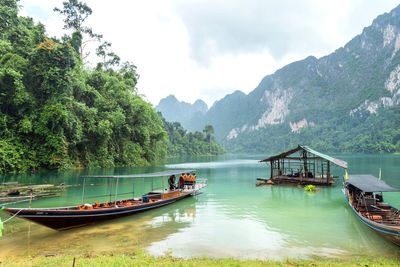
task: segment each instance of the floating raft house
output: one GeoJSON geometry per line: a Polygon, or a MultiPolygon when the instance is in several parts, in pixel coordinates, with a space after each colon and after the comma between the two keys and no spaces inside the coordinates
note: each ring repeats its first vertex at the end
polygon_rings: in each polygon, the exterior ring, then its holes
{"type": "MultiPolygon", "coordinates": [[[[270,180],[275,183],[291,183],[302,184],[325,185],[335,184],[337,176],[332,176],[331,170],[332,164],[347,169],[347,162],[332,157],[316,151],[306,146],[299,145],[298,147],[283,153],[259,161],[269,163],[271,167],[270,180]]],[[[266,181],[266,179],[257,179],[262,180],[266,181]]]]}

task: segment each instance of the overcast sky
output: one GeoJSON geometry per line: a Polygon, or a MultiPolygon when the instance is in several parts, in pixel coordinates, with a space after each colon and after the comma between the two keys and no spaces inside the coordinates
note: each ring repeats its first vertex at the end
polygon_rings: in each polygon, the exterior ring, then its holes
{"type": "MultiPolygon", "coordinates": [[[[153,105],[157,105],[160,99],[173,93],[179,100],[192,103],[199,98],[203,99],[209,106],[215,101],[237,90],[248,93],[256,87],[263,77],[294,61],[302,59],[310,55],[321,57],[344,45],[356,35],[362,32],[363,28],[370,25],[375,17],[396,7],[400,2],[392,0],[268,0],[231,0],[227,1],[211,0],[85,0],[94,12],[86,23],[97,33],[103,34],[104,39],[112,43],[112,50],[121,57],[122,61],[130,61],[134,63],[140,76],[137,87],[140,93],[153,105]]],[[[62,0],[21,0],[22,9],[20,14],[32,17],[46,25],[47,33],[51,36],[60,36],[64,35],[62,18],[52,10],[55,6],[62,7],[62,0]]]]}

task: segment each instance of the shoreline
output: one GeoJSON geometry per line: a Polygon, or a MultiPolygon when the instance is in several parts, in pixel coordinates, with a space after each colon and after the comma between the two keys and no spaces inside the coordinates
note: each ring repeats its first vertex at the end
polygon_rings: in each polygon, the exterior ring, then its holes
{"type": "Polygon", "coordinates": [[[228,258],[206,258],[208,257],[183,259],[184,258],[175,258],[168,255],[164,257],[154,257],[140,250],[132,253],[116,255],[112,253],[108,255],[92,255],[88,253],[84,253],[79,255],[46,255],[22,257],[15,257],[11,256],[0,259],[0,266],[93,266],[400,266],[400,255],[397,259],[381,257],[363,257],[359,256],[347,258],[329,258],[317,257],[311,260],[303,260],[287,258],[281,261],[271,260],[243,260],[228,258]]]}

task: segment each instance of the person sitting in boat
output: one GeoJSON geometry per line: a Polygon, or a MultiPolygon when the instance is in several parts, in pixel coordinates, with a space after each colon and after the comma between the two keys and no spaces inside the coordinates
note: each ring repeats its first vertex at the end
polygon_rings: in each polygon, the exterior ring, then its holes
{"type": "Polygon", "coordinates": [[[192,174],[188,173],[187,176],[187,178],[185,182],[185,185],[189,186],[193,186],[194,184],[194,179],[195,181],[194,174],[192,174]]]}
{"type": "Polygon", "coordinates": [[[383,202],[383,198],[382,194],[375,194],[375,195],[377,202],[383,202]]]}
{"type": "Polygon", "coordinates": [[[191,180],[191,176],[190,173],[187,173],[184,177],[185,182],[183,183],[186,185],[190,185],[191,183],[190,178],[191,180]]]}
{"type": "Polygon", "coordinates": [[[168,183],[170,187],[170,190],[174,190],[175,188],[175,179],[176,179],[175,175],[171,175],[168,180],[168,183]]]}
{"type": "Polygon", "coordinates": [[[185,178],[184,177],[185,175],[186,174],[182,173],[179,179],[179,188],[182,189],[183,189],[184,186],[184,182],[185,178]]]}

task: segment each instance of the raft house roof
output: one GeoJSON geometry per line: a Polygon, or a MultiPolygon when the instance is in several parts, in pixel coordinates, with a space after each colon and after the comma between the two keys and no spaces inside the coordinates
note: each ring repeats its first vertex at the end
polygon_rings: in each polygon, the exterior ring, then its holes
{"type": "Polygon", "coordinates": [[[121,175],[103,175],[85,176],[81,176],[81,178],[119,178],[147,178],[158,177],[175,175],[185,173],[190,173],[196,171],[194,170],[167,170],[169,171],[165,171],[150,173],[139,174],[121,175]]]}
{"type": "Polygon", "coordinates": [[[398,188],[388,185],[385,181],[381,180],[380,180],[376,177],[372,175],[366,174],[368,175],[348,175],[348,179],[344,178],[346,183],[352,185],[365,192],[396,192],[400,191],[400,188],[398,188]]]}
{"type": "MultiPolygon", "coordinates": [[[[293,149],[271,157],[262,160],[259,162],[269,162],[274,161],[279,159],[283,159],[292,154],[298,151],[303,150],[308,152],[316,156],[324,159],[334,164],[343,168],[347,169],[347,162],[330,156],[319,152],[314,150],[307,146],[299,145],[298,147],[293,149]]],[[[298,160],[302,160],[302,158],[298,158],[298,160]]],[[[295,158],[290,158],[293,159],[295,158]]]]}

